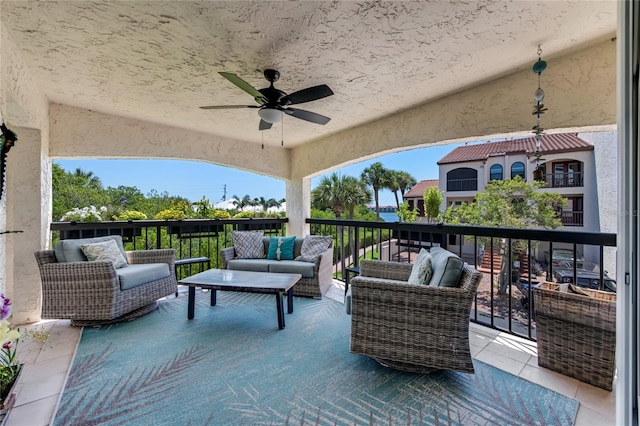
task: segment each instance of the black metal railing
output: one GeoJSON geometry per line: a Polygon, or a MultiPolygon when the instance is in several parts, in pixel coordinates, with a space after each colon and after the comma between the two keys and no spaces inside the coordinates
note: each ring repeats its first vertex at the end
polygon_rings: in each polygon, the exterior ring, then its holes
{"type": "MultiPolygon", "coordinates": [[[[168,220],[125,221],[85,222],[55,222],[51,224],[52,236],[52,247],[58,239],[69,239],[86,238],[109,235],[121,235],[125,246],[125,250],[143,250],[161,248],[176,248],[176,259],[207,257],[211,260],[211,267],[221,267],[222,263],[219,254],[221,249],[232,246],[232,230],[262,230],[266,236],[286,235],[285,225],[289,219],[263,218],[259,219],[202,219],[168,220]]],[[[193,265],[185,265],[178,269],[178,280],[190,274],[193,265]]]]}
{"type": "MultiPolygon", "coordinates": [[[[307,219],[313,235],[331,235],[334,239],[334,278],[345,281],[348,267],[358,266],[361,259],[379,259],[412,263],[422,247],[441,246],[454,252],[485,275],[473,306],[472,321],[531,339],[535,339],[535,325],[532,289],[540,281],[555,280],[553,255],[559,248],[570,249],[579,262],[562,262],[563,281],[570,280],[579,284],[583,266],[589,264],[589,273],[599,276],[600,287],[605,290],[604,281],[611,281],[605,270],[605,260],[614,266],[608,270],[615,271],[615,253],[609,254],[605,249],[616,245],[616,234],[460,226],[419,223],[380,222],[341,220],[307,219]],[[591,258],[586,259],[582,256],[591,251],[591,258]]],[[[119,221],[88,223],[59,222],[51,224],[52,240],[121,234],[127,250],[141,250],[157,248],[176,248],[177,259],[209,257],[212,267],[221,267],[220,250],[232,245],[231,230],[263,230],[266,235],[285,235],[285,225],[289,219],[237,219],[219,220],[200,219],[173,221],[119,221]]],[[[191,265],[178,273],[180,278],[190,273],[191,265]]]]}
{"type": "MultiPolygon", "coordinates": [[[[402,262],[413,262],[420,249],[435,246],[442,246],[457,254],[484,274],[483,282],[477,294],[472,313],[472,321],[534,340],[536,336],[532,290],[535,285],[543,281],[554,280],[553,263],[549,254],[554,252],[554,248],[569,248],[577,259],[578,253],[591,252],[590,273],[600,277],[600,289],[606,290],[604,283],[608,277],[605,271],[605,260],[615,268],[615,253],[605,253],[605,247],[616,247],[616,234],[596,233],[461,226],[418,223],[398,223],[338,220],[307,219],[313,234],[332,235],[336,242],[336,256],[333,275],[338,278],[346,277],[346,267],[358,266],[360,259],[378,259],[402,262]]],[[[572,270],[573,282],[580,284],[579,278],[582,271],[577,262],[569,265],[572,270]]]]}
{"type": "Polygon", "coordinates": [[[564,226],[583,226],[584,222],[584,211],[566,211],[562,210],[564,211],[559,212],[561,221],[564,226]]]}
{"type": "Polygon", "coordinates": [[[558,188],[579,187],[583,187],[584,183],[583,172],[566,172],[564,173],[547,173],[542,176],[542,180],[546,182],[546,188],[558,188]]]}
{"type": "Polygon", "coordinates": [[[462,179],[447,179],[447,191],[478,191],[478,178],[464,178],[462,179]]]}

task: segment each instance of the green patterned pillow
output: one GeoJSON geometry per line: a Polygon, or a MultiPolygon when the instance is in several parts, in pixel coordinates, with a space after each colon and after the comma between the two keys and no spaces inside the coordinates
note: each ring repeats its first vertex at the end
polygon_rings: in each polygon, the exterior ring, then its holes
{"type": "Polygon", "coordinates": [[[121,268],[127,265],[127,261],[123,256],[115,240],[109,240],[107,241],[89,244],[81,244],[81,249],[89,261],[111,261],[114,265],[115,268],[121,268]]]}
{"type": "Polygon", "coordinates": [[[421,249],[416,259],[411,272],[408,282],[410,284],[428,284],[431,278],[433,273],[432,258],[429,252],[425,249],[421,249]]]}
{"type": "Polygon", "coordinates": [[[267,259],[272,260],[293,260],[294,256],[294,247],[296,236],[292,236],[290,237],[270,237],[269,250],[268,248],[267,259]]]}
{"type": "Polygon", "coordinates": [[[264,232],[262,231],[253,232],[245,231],[232,231],[232,236],[236,257],[244,259],[260,258],[264,258],[264,247],[263,238],[264,232]]]}

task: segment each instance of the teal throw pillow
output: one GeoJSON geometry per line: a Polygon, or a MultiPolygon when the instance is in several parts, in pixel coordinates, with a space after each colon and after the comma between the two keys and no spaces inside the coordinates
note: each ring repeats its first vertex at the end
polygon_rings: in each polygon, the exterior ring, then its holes
{"type": "Polygon", "coordinates": [[[272,260],[293,260],[294,256],[294,247],[296,236],[292,236],[290,237],[270,237],[269,247],[267,255],[267,259],[272,260]]]}
{"type": "Polygon", "coordinates": [[[415,261],[409,278],[408,279],[408,284],[428,284],[431,278],[433,272],[432,263],[432,259],[430,253],[425,249],[421,249],[415,261]]]}

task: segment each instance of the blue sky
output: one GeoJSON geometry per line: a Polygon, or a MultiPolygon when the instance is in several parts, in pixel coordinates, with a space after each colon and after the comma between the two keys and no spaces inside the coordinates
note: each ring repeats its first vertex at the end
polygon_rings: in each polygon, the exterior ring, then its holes
{"type": "MultiPolygon", "coordinates": [[[[227,167],[207,163],[173,160],[161,160],[147,159],[143,160],[103,159],[75,159],[73,160],[57,160],[54,162],[70,173],[79,168],[87,172],[91,172],[100,179],[104,187],[135,186],[145,195],[154,189],[160,193],[166,192],[170,195],[182,196],[192,201],[198,201],[204,196],[214,203],[221,201],[226,187],[227,200],[234,195],[242,197],[247,194],[252,198],[262,197],[280,199],[285,198],[285,185],[284,181],[227,167]]],[[[359,177],[363,169],[377,161],[381,161],[386,168],[407,171],[418,181],[426,179],[438,178],[438,168],[436,162],[460,144],[453,144],[426,148],[416,149],[385,155],[336,170],[339,174],[359,177]]],[[[389,190],[382,190],[380,194],[380,205],[395,205],[395,198],[389,190]]],[[[312,188],[318,184],[322,176],[312,179],[312,188]]]]}

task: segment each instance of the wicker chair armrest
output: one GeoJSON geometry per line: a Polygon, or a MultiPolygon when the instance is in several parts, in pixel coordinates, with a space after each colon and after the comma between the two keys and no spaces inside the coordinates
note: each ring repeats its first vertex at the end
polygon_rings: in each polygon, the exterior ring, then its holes
{"type": "Polygon", "coordinates": [[[119,281],[113,263],[109,261],[87,261],[85,262],[74,262],[52,263],[40,265],[40,270],[43,286],[50,286],[64,288],[71,292],[76,288],[82,289],[104,287],[108,288],[119,289],[119,281]]]}
{"type": "Polygon", "coordinates": [[[407,281],[410,275],[413,266],[412,264],[388,261],[372,260],[362,260],[360,263],[360,275],[363,276],[402,281],[407,281]]]}
{"type": "Polygon", "coordinates": [[[174,267],[176,250],[174,249],[154,249],[150,250],[144,250],[130,251],[126,252],[128,264],[162,263],[168,263],[172,269],[174,267]]]}
{"type": "Polygon", "coordinates": [[[228,261],[234,259],[235,255],[235,248],[232,246],[220,250],[220,255],[222,262],[223,269],[227,269],[227,267],[228,261]]]}

